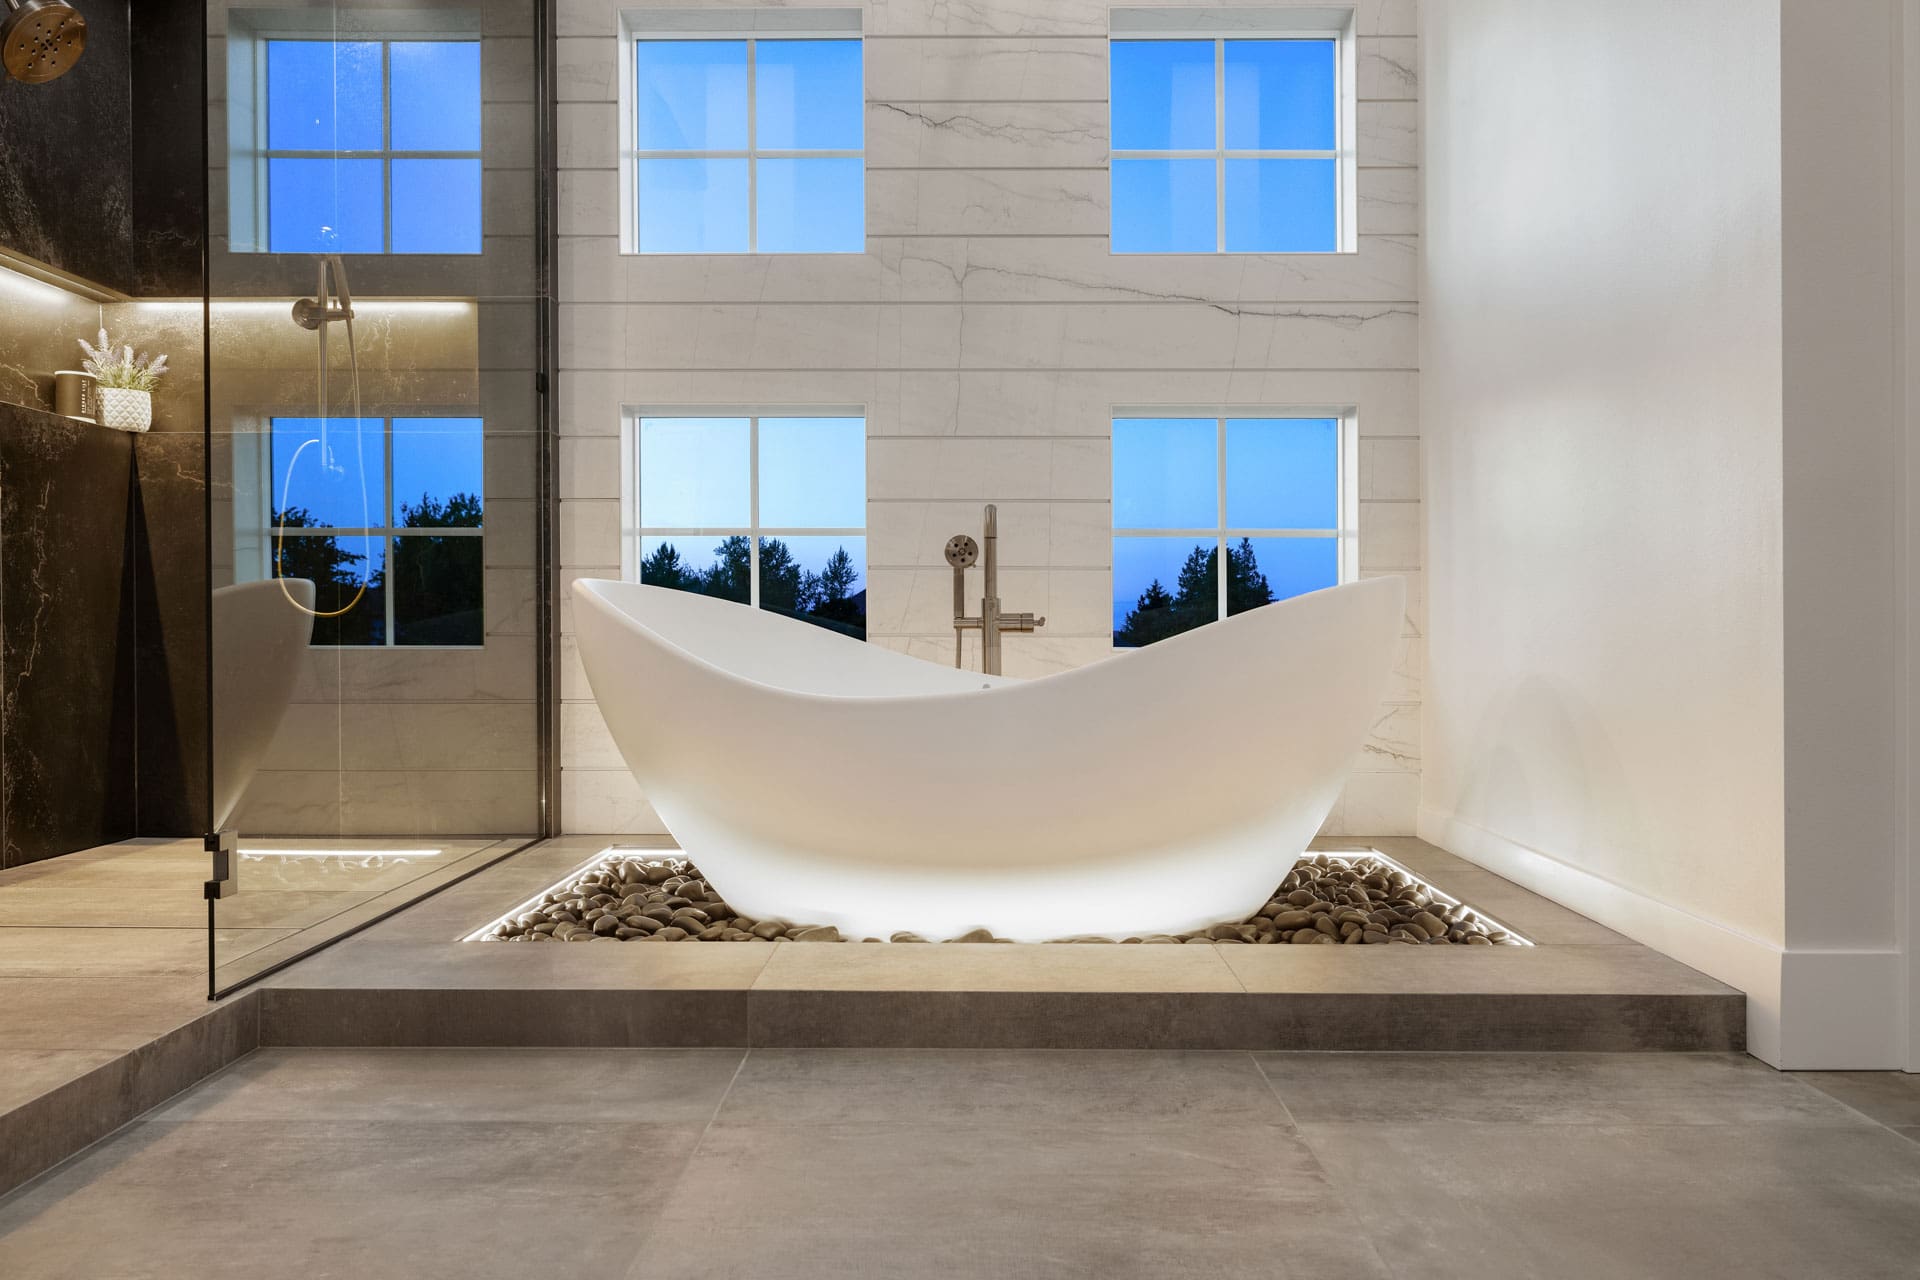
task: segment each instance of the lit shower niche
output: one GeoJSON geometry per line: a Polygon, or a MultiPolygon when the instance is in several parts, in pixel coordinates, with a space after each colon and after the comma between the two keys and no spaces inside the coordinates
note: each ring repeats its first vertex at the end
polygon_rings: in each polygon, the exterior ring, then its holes
{"type": "MultiPolygon", "coordinates": [[[[737,915],[690,861],[651,850],[609,847],[553,885],[468,936],[465,941],[518,942],[774,942],[1013,943],[980,928],[941,940],[901,931],[887,937],[845,938],[837,928],[800,921],[758,920],[737,915]]],[[[1532,946],[1521,934],[1422,879],[1376,850],[1306,854],[1253,915],[1191,932],[1120,937],[1074,932],[1068,920],[1053,943],[1268,945],[1532,946]]]]}

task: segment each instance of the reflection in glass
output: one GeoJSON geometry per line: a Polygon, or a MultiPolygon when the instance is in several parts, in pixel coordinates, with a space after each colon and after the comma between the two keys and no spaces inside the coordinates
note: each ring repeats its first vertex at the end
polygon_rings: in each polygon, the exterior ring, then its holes
{"type": "Polygon", "coordinates": [[[1112,421],[1113,519],[1115,528],[1166,529],[1217,528],[1219,508],[1216,419],[1122,419],[1112,421]]]}
{"type": "Polygon", "coordinates": [[[483,588],[483,538],[471,536],[402,534],[393,539],[392,587],[394,594],[395,643],[404,646],[478,646],[484,643],[483,588]]]}
{"type": "Polygon", "coordinates": [[[1211,539],[1156,537],[1126,537],[1113,540],[1113,614],[1114,644],[1132,648],[1149,644],[1215,620],[1218,616],[1217,543],[1211,539]]]}
{"type": "Polygon", "coordinates": [[[866,452],[865,421],[861,418],[767,418],[759,420],[760,472],[760,526],[772,528],[856,528],[865,526],[866,452]]]}
{"type": "Polygon", "coordinates": [[[327,40],[275,40],[267,42],[268,108],[268,147],[273,150],[380,151],[383,146],[382,46],[377,42],[338,42],[327,40]]]}
{"type": "Polygon", "coordinates": [[[374,159],[301,158],[276,157],[269,160],[268,234],[270,250],[277,253],[300,252],[357,254],[380,253],[384,248],[382,161],[374,159]]]}
{"type": "Polygon", "coordinates": [[[1228,614],[1236,614],[1262,605],[1338,584],[1338,538],[1330,537],[1241,538],[1229,545],[1228,614]]]}
{"type": "Polygon", "coordinates": [[[861,252],[864,247],[864,161],[858,158],[765,158],[757,161],[756,190],[756,248],[758,252],[810,253],[861,252]]]}
{"type": "Polygon", "coordinates": [[[1336,146],[1335,42],[1331,40],[1226,40],[1224,52],[1225,142],[1228,150],[1333,150],[1336,146]]]}
{"type": "Polygon", "coordinates": [[[1338,247],[1338,212],[1336,160],[1335,159],[1228,159],[1225,163],[1226,217],[1226,248],[1228,252],[1334,252],[1338,247]]]}
{"type": "Polygon", "coordinates": [[[858,639],[866,639],[865,537],[785,535],[760,539],[760,607],[807,621],[858,639]]]}
{"type": "Polygon", "coordinates": [[[700,253],[747,252],[750,243],[747,159],[668,158],[637,161],[639,250],[648,253],[700,253]]]}
{"type": "Polygon", "coordinates": [[[1226,526],[1241,529],[1335,529],[1338,525],[1338,422],[1333,419],[1229,419],[1226,424],[1226,526]]]}
{"type": "Polygon", "coordinates": [[[481,46],[477,40],[459,41],[394,41],[389,47],[391,87],[391,149],[398,151],[478,151],[481,147],[481,46]]]}
{"type": "Polygon", "coordinates": [[[426,159],[396,158],[391,163],[392,191],[392,252],[401,254],[422,253],[477,254],[482,251],[482,169],[480,159],[449,158],[426,159]]]}
{"type": "Polygon", "coordinates": [[[315,612],[324,615],[314,619],[312,638],[313,646],[350,646],[383,645],[386,641],[386,610],[385,539],[355,535],[311,535],[292,532],[295,522],[288,521],[289,530],[277,545],[278,574],[285,578],[305,578],[315,583],[315,612]]]}
{"type": "Polygon", "coordinates": [[[644,537],[641,541],[640,581],[645,585],[694,592],[745,604],[751,600],[751,546],[747,535],[680,535],[644,537]]]}
{"type": "Polygon", "coordinates": [[[477,417],[395,419],[393,425],[393,518],[395,525],[480,527],[483,495],[484,451],[483,420],[477,417]]]}
{"type": "Polygon", "coordinates": [[[384,524],[383,418],[360,418],[335,418],[327,420],[323,447],[321,419],[305,417],[276,417],[271,422],[272,499],[277,509],[271,523],[304,527],[357,529],[376,528],[384,524]],[[284,501],[287,509],[282,515],[277,506],[284,501]]]}
{"type": "Polygon", "coordinates": [[[754,51],[755,145],[760,150],[861,150],[863,143],[864,98],[860,40],[759,40],[754,51]]]}
{"type": "Polygon", "coordinates": [[[1212,40],[1152,41],[1113,41],[1110,51],[1112,146],[1115,150],[1212,150],[1216,147],[1215,108],[1215,46],[1212,40]]]}

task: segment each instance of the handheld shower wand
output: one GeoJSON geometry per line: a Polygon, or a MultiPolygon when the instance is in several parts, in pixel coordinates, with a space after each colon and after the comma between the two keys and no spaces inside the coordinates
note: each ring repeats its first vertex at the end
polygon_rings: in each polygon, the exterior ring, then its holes
{"type": "Polygon", "coordinates": [[[317,437],[299,444],[288,463],[280,507],[282,522],[290,506],[293,475],[300,456],[310,447],[318,445],[321,471],[344,476],[346,468],[338,462],[329,442],[330,400],[328,385],[329,355],[327,326],[336,321],[345,322],[352,378],[353,414],[362,515],[362,538],[366,545],[365,564],[357,591],[344,607],[330,611],[318,611],[301,604],[286,590],[284,572],[285,523],[277,526],[272,569],[289,604],[315,618],[335,618],[350,612],[365,596],[371,585],[373,552],[363,444],[364,427],[353,321],[355,315],[344,263],[338,254],[323,254],[318,258],[318,277],[315,297],[295,300],[291,316],[300,327],[318,333],[317,378],[319,425],[317,437]],[[336,293],[338,302],[329,300],[336,293]]]}
{"type": "Polygon", "coordinates": [[[351,293],[343,261],[338,254],[326,254],[318,257],[318,277],[315,297],[297,299],[292,306],[292,317],[296,324],[311,331],[321,331],[317,371],[320,403],[322,407],[319,447],[322,468],[336,474],[344,473],[331,448],[328,437],[329,416],[323,411],[328,403],[328,350],[324,328],[335,321],[346,321],[351,353],[353,340],[352,322],[354,317],[351,293]],[[329,271],[339,300],[336,304],[330,302],[329,271]]]}

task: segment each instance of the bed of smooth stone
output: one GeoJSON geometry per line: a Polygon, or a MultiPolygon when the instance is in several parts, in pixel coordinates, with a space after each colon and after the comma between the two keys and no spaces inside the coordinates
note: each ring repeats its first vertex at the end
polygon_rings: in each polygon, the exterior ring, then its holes
{"type": "MultiPolygon", "coordinates": [[[[1291,945],[1525,945],[1524,940],[1483,918],[1467,906],[1447,899],[1399,868],[1374,858],[1303,857],[1254,916],[1187,933],[1129,936],[1122,943],[1284,944],[1291,945]]],[[[571,881],[544,894],[539,903],[495,924],[482,940],[515,942],[586,941],[677,942],[850,942],[834,927],[745,917],[736,913],[688,860],[618,857],[597,862],[571,881]]],[[[944,941],[962,943],[1007,943],[983,928],[944,941]]],[[[888,938],[868,937],[863,942],[925,943],[932,940],[903,931],[888,938]]],[[[1052,940],[1067,943],[1112,943],[1114,938],[1100,935],[1072,935],[1052,940]]]]}

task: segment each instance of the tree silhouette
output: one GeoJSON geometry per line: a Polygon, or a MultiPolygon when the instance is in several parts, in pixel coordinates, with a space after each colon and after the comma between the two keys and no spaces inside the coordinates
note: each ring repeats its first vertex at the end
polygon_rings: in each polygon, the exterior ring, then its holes
{"type": "MultiPolygon", "coordinates": [[[[1196,545],[1182,562],[1172,594],[1156,577],[1137,599],[1113,635],[1116,645],[1136,647],[1154,643],[1215,620],[1218,615],[1218,546],[1196,545]]],[[[1269,581],[1259,567],[1251,540],[1243,537],[1237,546],[1229,547],[1227,558],[1227,610],[1230,616],[1271,602],[1275,598],[1269,581]]]]}
{"type": "Polygon", "coordinates": [[[348,551],[342,543],[360,540],[308,534],[284,535],[283,530],[325,528],[308,508],[295,506],[273,513],[273,549],[276,577],[313,581],[315,588],[315,610],[322,614],[348,610],[339,617],[315,619],[311,642],[315,646],[383,645],[385,638],[385,568],[377,563],[366,576],[365,591],[361,593],[363,569],[367,554],[348,551]]]}
{"type": "MultiPolygon", "coordinates": [[[[820,575],[807,570],[782,538],[763,538],[760,548],[760,607],[791,616],[858,638],[865,639],[865,593],[852,590],[859,577],[859,566],[843,546],[835,549],[820,575]]],[[[694,592],[746,604],[750,600],[751,546],[748,535],[727,535],[714,549],[714,562],[703,568],[695,565],[670,542],[663,542],[641,561],[641,581],[648,585],[694,592]]]]}
{"type": "MultiPolygon", "coordinates": [[[[446,645],[478,645],[484,643],[482,539],[474,537],[422,535],[395,538],[390,579],[394,591],[396,639],[399,644],[446,645]]],[[[456,492],[443,502],[423,493],[418,504],[401,504],[402,528],[478,528],[482,523],[482,502],[478,495],[456,492]]]]}

